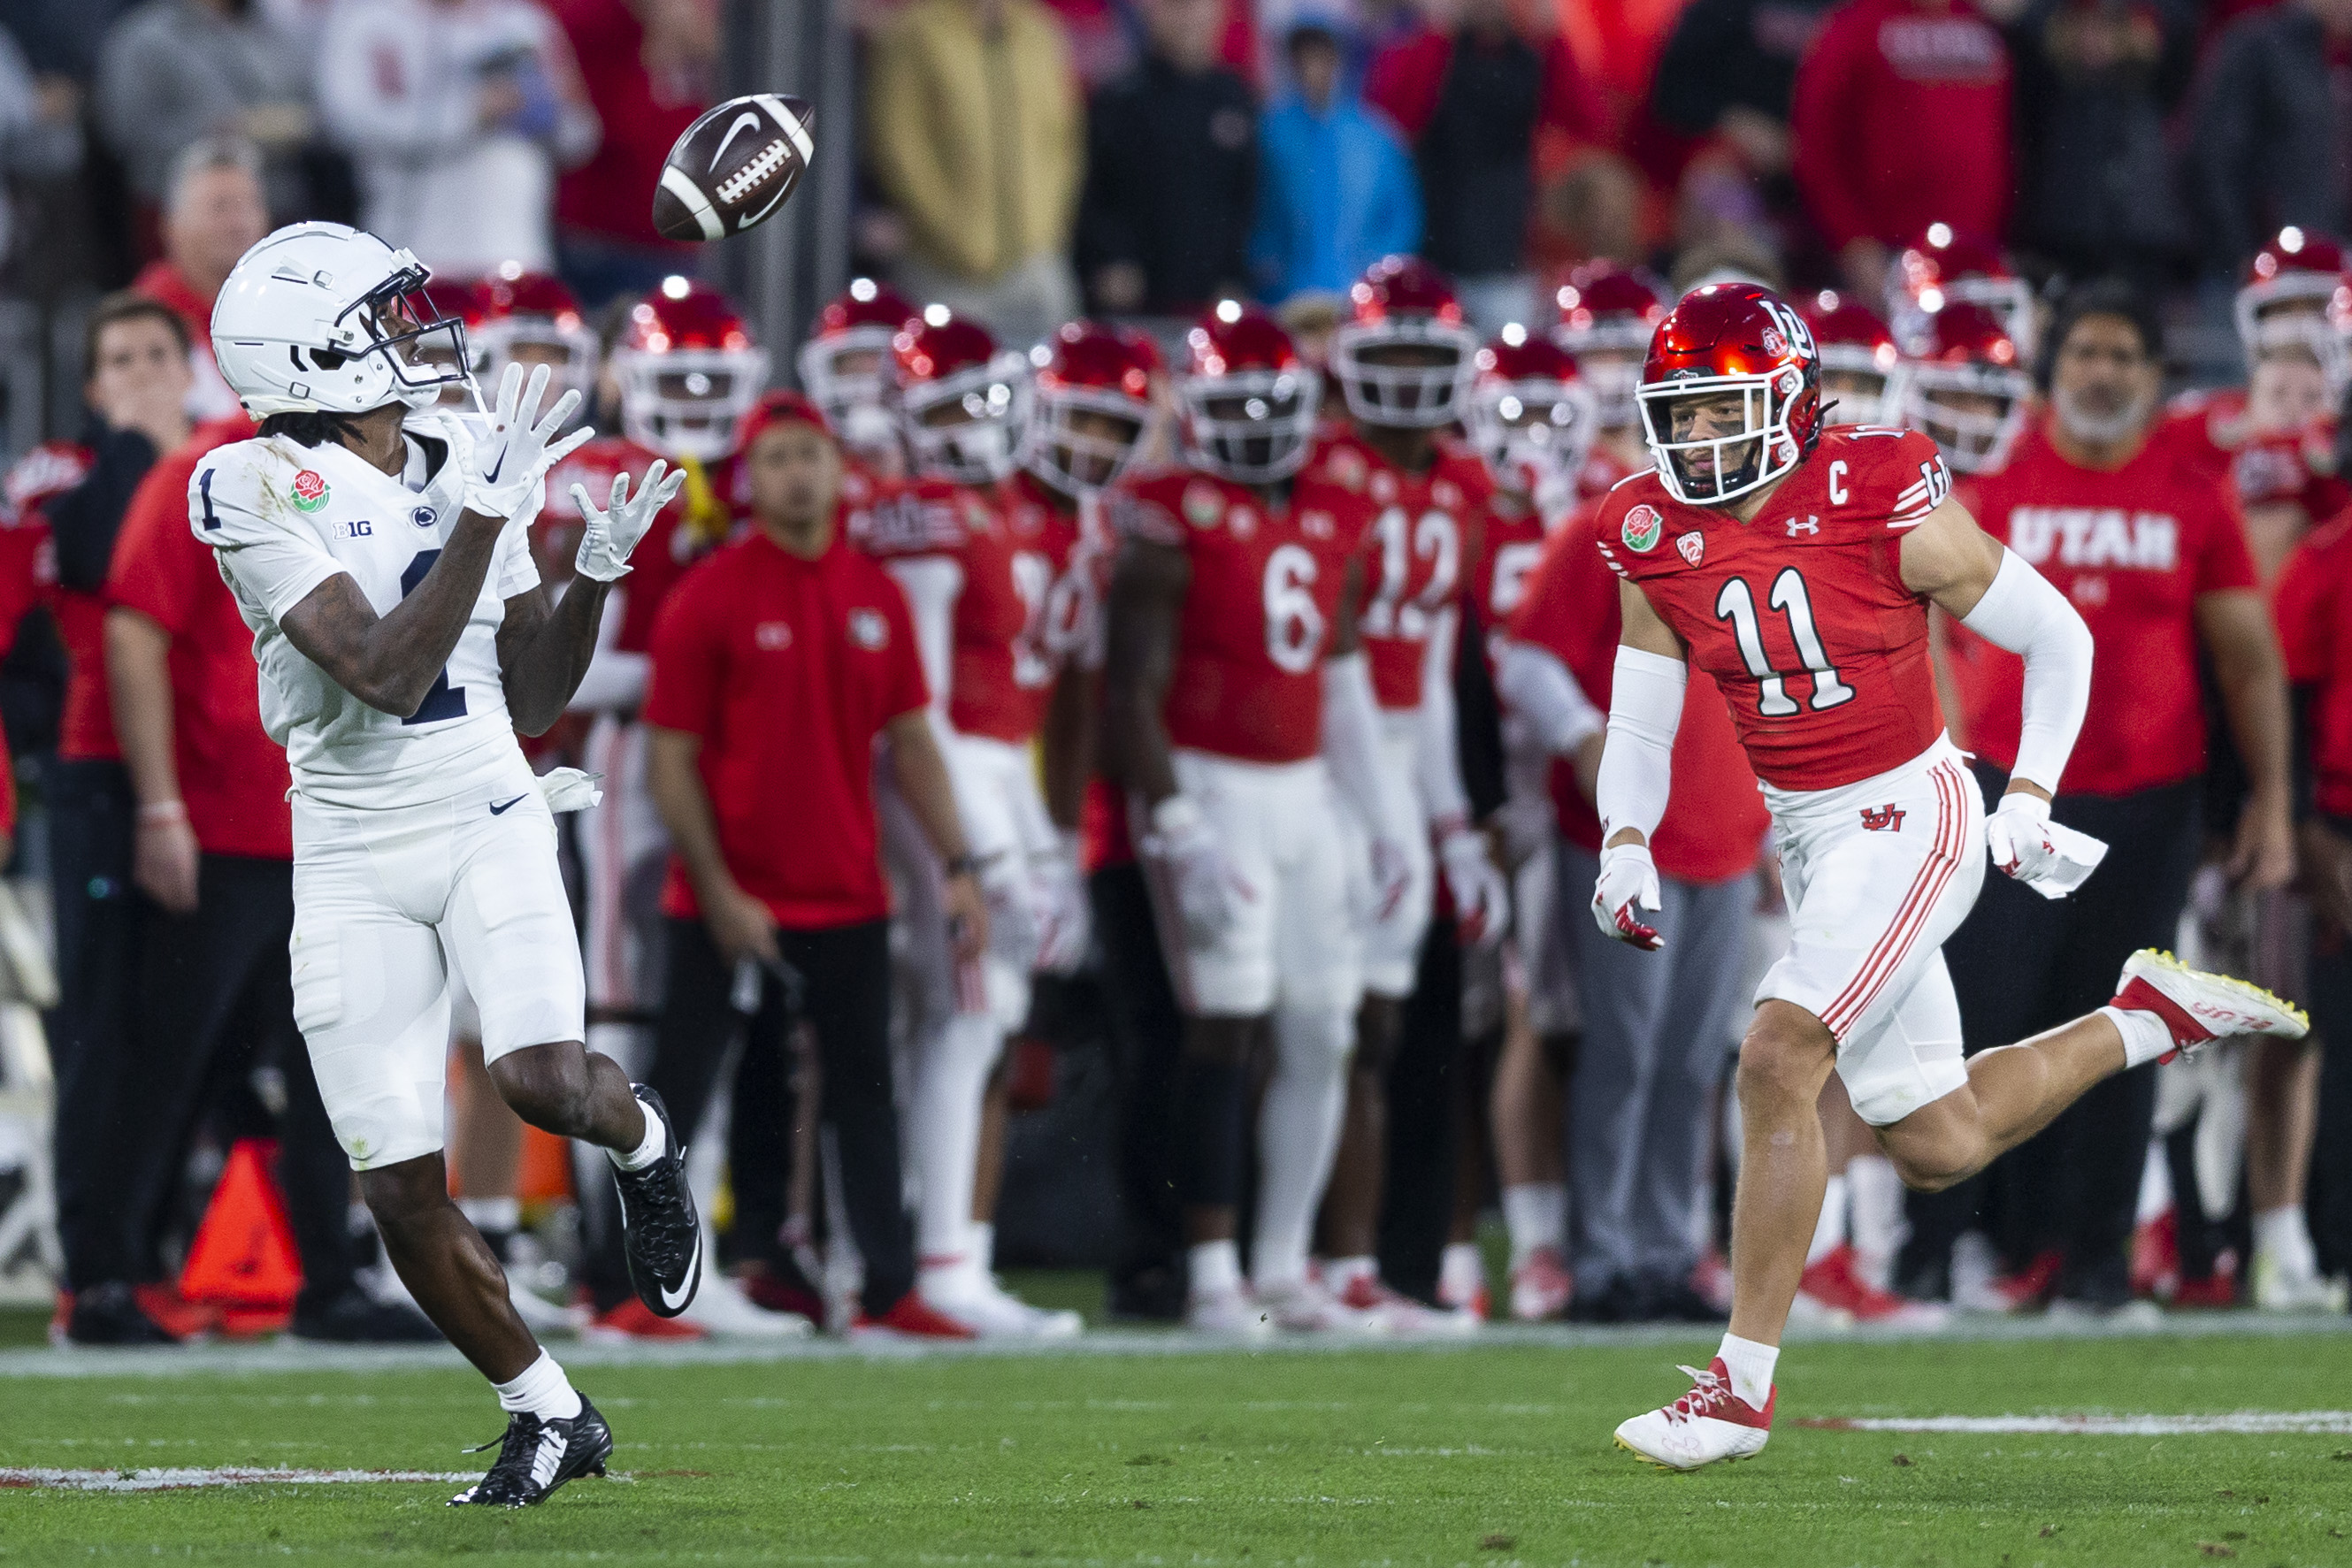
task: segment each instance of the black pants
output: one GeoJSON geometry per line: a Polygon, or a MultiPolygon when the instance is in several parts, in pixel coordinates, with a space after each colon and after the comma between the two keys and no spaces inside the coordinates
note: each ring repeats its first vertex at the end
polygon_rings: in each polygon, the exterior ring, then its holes
{"type": "MultiPolygon", "coordinates": [[[[2310,1223],[2323,1269],[2331,1274],[2352,1270],[2352,934],[2315,921],[2309,971],[2309,998],[2314,1035],[2323,1042],[2323,1059],[2309,1195],[2310,1223]]],[[[2352,840],[2352,820],[2337,818],[2330,823],[2338,833],[2352,840]]]]}
{"type": "Polygon", "coordinates": [[[133,801],[125,768],[118,762],[59,761],[47,810],[61,1000],[46,1021],[56,1076],[54,1157],[59,1230],[69,1290],[132,1278],[128,1179],[132,1152],[116,1138],[117,1102],[127,1082],[135,1011],[138,935],[145,905],[131,888],[133,801]]]}
{"type": "Polygon", "coordinates": [[[1184,1296],[1184,1244],[1178,1189],[1175,1111],[1178,1071],[1183,1050],[1183,1020],[1156,932],[1155,919],[1140,867],[1132,863],[1104,868],[1089,878],[1089,894],[1101,955],[1107,1033],[1115,1065],[1118,1101],[1117,1176],[1122,1219],[1118,1251],[1108,1281],[1114,1310],[1149,1315],[1181,1312],[1184,1296]]]}
{"type": "MultiPolygon", "coordinates": [[[[293,1011],[289,949],[293,920],[290,861],[206,854],[200,859],[197,911],[178,916],[150,907],[141,946],[141,1016],[118,1121],[117,1155],[129,1164],[132,1245],[145,1249],[170,1205],[190,1137],[218,1087],[266,1065],[278,1070],[286,1096],[278,1122],[278,1179],[303,1270],[303,1305],[322,1305],[351,1288],[354,1263],[348,1223],[352,1176],[347,1158],[334,1136],[293,1011]]],[[[134,1257],[142,1276],[152,1271],[155,1259],[134,1257]]]]}
{"type": "MultiPolygon", "coordinates": [[[[2073,897],[2053,902],[1997,872],[1988,876],[1975,909],[1944,949],[1959,1003],[1968,1051],[2008,1045],[2088,1013],[2111,1000],[2124,959],[2139,947],[2172,946],[2199,855],[2198,785],[2192,781],[2112,798],[2060,795],[2053,818],[2106,841],[2110,850],[2099,868],[2073,897]]],[[[1903,1271],[1907,1280],[1948,1256],[1951,1242],[1972,1222],[1980,1205],[1990,1206],[2012,1260],[2051,1246],[2063,1253],[2060,1293],[2094,1301],[2119,1301],[2128,1284],[2127,1254],[2156,1101],[2155,1074],[2133,1070],[2098,1083],[2037,1135],[1976,1177],[1937,1195],[1910,1194],[1903,1271]]],[[[2005,772],[1979,762],[1975,769],[1990,809],[2008,782],[2005,772]]]]}
{"type": "Polygon", "coordinates": [[[1433,1302],[1442,1253],[1452,1226],[1455,1165],[1454,1075],[1467,1070],[1462,1028],[1463,959],[1454,919],[1442,915],[1432,920],[1419,957],[1414,991],[1404,1003],[1397,1051],[1385,1075],[1387,1127],[1383,1197],[1378,1228],[1379,1265],[1383,1281],[1402,1292],[1433,1302]]]}
{"type": "MultiPolygon", "coordinates": [[[[904,1206],[904,1184],[888,1038],[890,987],[887,923],[877,922],[823,930],[777,932],[782,957],[803,978],[802,1014],[814,1033],[822,1077],[820,1125],[837,1151],[843,1201],[865,1268],[864,1306],[870,1315],[886,1312],[913,1287],[915,1271],[911,1228],[904,1206]]],[[[729,1045],[742,1029],[746,1052],[782,1061],[787,1036],[795,1020],[780,980],[764,977],[758,1011],[747,1019],[732,1008],[733,973],[699,920],[672,919],[667,923],[667,967],[664,1002],[646,1083],[662,1096],[677,1127],[693,1128],[708,1108],[729,1045]]],[[[607,1234],[592,1256],[589,1283],[600,1309],[614,1305],[630,1292],[617,1235],[607,1234]]],[[[793,1092],[784,1073],[772,1133],[780,1142],[789,1136],[793,1092]]]]}

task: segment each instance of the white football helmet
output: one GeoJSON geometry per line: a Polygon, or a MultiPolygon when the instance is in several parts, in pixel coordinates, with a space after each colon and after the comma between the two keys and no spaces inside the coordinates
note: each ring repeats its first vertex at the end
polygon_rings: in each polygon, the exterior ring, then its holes
{"type": "Polygon", "coordinates": [[[310,222],[289,225],[265,237],[240,258],[218,295],[211,322],[212,343],[220,371],[253,418],[299,412],[363,413],[397,401],[420,409],[434,405],[448,384],[472,385],[463,321],[437,311],[424,290],[429,271],[406,249],[394,249],[375,235],[334,223],[310,222]]]}

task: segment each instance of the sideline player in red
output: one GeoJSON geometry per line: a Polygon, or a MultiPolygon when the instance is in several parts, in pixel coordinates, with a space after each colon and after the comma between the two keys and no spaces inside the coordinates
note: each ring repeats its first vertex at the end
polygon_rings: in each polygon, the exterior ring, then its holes
{"type": "Polygon", "coordinates": [[[1343,1133],[1321,1218],[1325,1283],[1346,1309],[1373,1314],[1377,1326],[1418,1331],[1440,1325],[1426,1309],[1382,1284],[1374,1255],[1388,1147],[1387,1078],[1403,1041],[1405,1003],[1413,994],[1434,903],[1433,870],[1442,867],[1461,934],[1485,943],[1498,939],[1507,920],[1508,889],[1470,820],[1458,755],[1454,674],[1464,585],[1479,558],[1481,526],[1493,485],[1476,454],[1444,432],[1465,413],[1478,343],[1449,284],[1424,262],[1394,256],[1373,264],[1350,289],[1351,318],[1334,333],[1330,367],[1351,422],[1320,439],[1296,482],[1295,505],[1360,524],[1366,591],[1359,624],[1381,723],[1379,814],[1360,823],[1377,895],[1376,915],[1362,936],[1364,991],[1343,1133]]]}
{"type": "Polygon", "coordinates": [[[1255,1335],[1276,1326],[1318,1331],[1353,1322],[1307,1274],[1310,1230],[1338,1144],[1360,986],[1341,802],[1361,812],[1379,796],[1380,723],[1357,633],[1356,520],[1293,503],[1290,480],[1306,460],[1320,386],[1281,329],[1262,311],[1224,300],[1188,333],[1189,368],[1176,378],[1185,465],[1126,482],[1110,494],[1109,519],[1120,540],[1108,605],[1105,738],[1109,773],[1127,791],[1185,1023],[1175,1114],[1190,1280],[1187,1322],[1197,1329],[1255,1335]],[[1244,1284],[1235,1237],[1253,1061],[1270,1031],[1274,1060],[1258,1121],[1260,1165],[1251,1286],[1244,1284]]]}
{"type": "Polygon", "coordinates": [[[1833,1069],[1908,1186],[1935,1190],[1972,1174],[2112,1073],[2232,1034],[2302,1035],[2304,1016],[2253,986],[2191,970],[2150,949],[2128,959],[2111,1005],[2026,1041],[1962,1060],[1960,1018],[1939,948],[1973,904],[1987,862],[2053,897],[2081,884],[2103,848],[2049,821],[2049,804],[2087,706],[2092,643],[2082,620],[2045,580],[1984,534],[1957,500],[1934,444],[1912,432],[1820,427],[1816,353],[1806,326],[1779,296],[1749,284],[1700,287],[1677,304],[1654,337],[1638,396],[1657,469],[1613,489],[1599,514],[1601,551],[1627,580],[1607,739],[1596,785],[1604,842],[1592,910],[1605,932],[1654,949],[1657,877],[1648,843],[1666,802],[1671,750],[1692,661],[1721,687],[1773,816],[1791,913],[1791,947],[1763,982],[1738,1068],[1744,1152],[1734,1210],[1734,1314],[1718,1354],[1686,1395],[1619,1426],[1616,1440],[1643,1459],[1679,1469],[1756,1454],[1769,1437],[1777,1351],[1822,1199],[1825,1172],[1817,1097],[1833,1069]],[[2025,659],[2021,739],[2008,790],[1990,819],[1943,727],[1927,652],[1927,604],[2025,659]]]}
{"type": "Polygon", "coordinates": [[[1901,355],[1889,325],[1853,296],[1825,288],[1801,305],[1801,315],[1813,334],[1819,355],[1823,422],[1826,425],[1885,424],[1900,422],[1892,392],[1901,355]]]}
{"type": "Polygon", "coordinates": [[[1635,394],[1651,334],[1667,308],[1659,285],[1646,274],[1600,260],[1578,268],[1556,291],[1558,317],[1553,340],[1572,356],[1581,377],[1595,397],[1596,435],[1578,486],[1585,496],[1599,494],[1623,477],[1647,470],[1652,459],[1643,443],[1635,394]]]}
{"type": "Polygon", "coordinates": [[[920,314],[917,306],[889,285],[860,276],[821,310],[795,360],[803,387],[833,425],[853,466],[882,479],[897,479],[905,474],[905,453],[889,399],[892,341],[898,331],[920,314]]]}

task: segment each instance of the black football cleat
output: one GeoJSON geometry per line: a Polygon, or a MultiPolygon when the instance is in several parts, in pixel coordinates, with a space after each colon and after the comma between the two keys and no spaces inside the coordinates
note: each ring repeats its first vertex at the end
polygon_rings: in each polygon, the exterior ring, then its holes
{"type": "MultiPolygon", "coordinates": [[[[499,1445],[499,1454],[484,1479],[448,1500],[451,1507],[472,1505],[519,1508],[540,1504],[566,1481],[583,1475],[602,1476],[614,1443],[605,1419],[583,1396],[580,1414],[569,1419],[551,1420],[525,1412],[514,1412],[499,1445]]],[[[468,1452],[482,1452],[491,1445],[486,1444],[468,1452]]]]}
{"type": "Polygon", "coordinates": [[[685,1152],[659,1095],[641,1084],[633,1088],[647,1116],[657,1118],[665,1131],[665,1152],[654,1164],[634,1173],[614,1166],[624,1219],[624,1248],[633,1289],[646,1309],[661,1318],[675,1318],[684,1312],[696,1296],[702,1268],[702,1233],[683,1165],[685,1152]]]}

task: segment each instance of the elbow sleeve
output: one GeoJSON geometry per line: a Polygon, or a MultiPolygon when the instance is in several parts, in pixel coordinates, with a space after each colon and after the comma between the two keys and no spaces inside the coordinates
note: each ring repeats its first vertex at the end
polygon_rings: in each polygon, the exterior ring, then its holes
{"type": "Polygon", "coordinates": [[[1981,600],[1959,623],[1989,642],[2023,657],[2021,738],[2011,774],[2055,793],[2087,710],[2095,644],[2086,624],[2056,588],[2011,551],[2004,549],[2001,565],[1981,600]]]}
{"type": "Polygon", "coordinates": [[[1687,666],[1681,661],[1621,645],[1616,654],[1607,737],[1596,783],[1596,807],[1601,821],[1604,843],[1618,831],[1629,828],[1640,831],[1646,840],[1654,834],[1665,808],[1671,788],[1672,755],[1688,677],[1687,666]]]}

